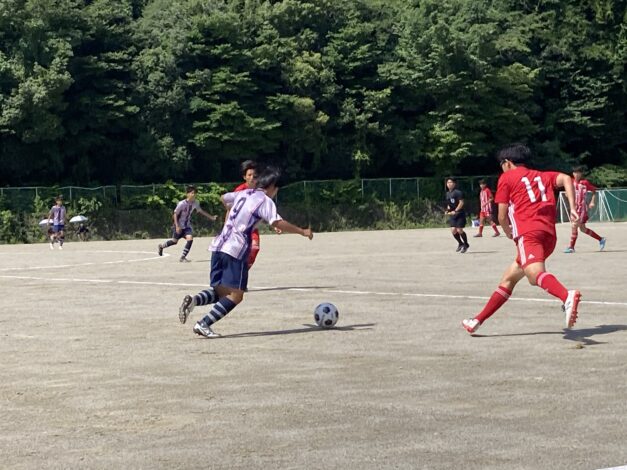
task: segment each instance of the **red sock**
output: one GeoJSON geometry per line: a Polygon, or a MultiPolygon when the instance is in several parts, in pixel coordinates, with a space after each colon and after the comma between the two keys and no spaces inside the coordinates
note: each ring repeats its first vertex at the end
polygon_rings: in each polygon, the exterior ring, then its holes
{"type": "Polygon", "coordinates": [[[504,286],[499,285],[492,295],[483,309],[479,314],[474,317],[478,320],[482,323],[497,311],[509,298],[512,292],[504,286]]]}
{"type": "Polygon", "coordinates": [[[499,234],[498,228],[497,227],[495,223],[492,223],[491,226],[495,233],[498,234],[499,234]]]}
{"type": "Polygon", "coordinates": [[[484,226],[482,225],[480,225],[479,228],[479,235],[481,235],[483,231],[484,226]]]}
{"type": "Polygon", "coordinates": [[[578,235],[577,229],[574,229],[571,233],[570,243],[569,247],[574,249],[575,245],[578,235]]]}
{"type": "Polygon", "coordinates": [[[252,245],[249,254],[247,261],[249,270],[251,268],[255,261],[260,249],[260,247],[256,245],[252,245]]]}
{"type": "Polygon", "coordinates": [[[587,235],[588,235],[597,240],[601,240],[602,236],[601,238],[597,233],[590,229],[586,228],[583,232],[584,233],[587,235]]]}
{"type": "Polygon", "coordinates": [[[537,276],[536,282],[539,287],[546,291],[550,294],[558,298],[563,302],[567,300],[568,293],[567,289],[555,278],[555,276],[547,272],[543,272],[537,276]]]}

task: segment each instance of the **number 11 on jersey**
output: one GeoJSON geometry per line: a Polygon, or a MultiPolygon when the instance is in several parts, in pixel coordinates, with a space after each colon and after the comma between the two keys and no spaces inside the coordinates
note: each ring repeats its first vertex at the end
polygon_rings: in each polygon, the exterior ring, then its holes
{"type": "MultiPolygon", "coordinates": [[[[525,185],[527,192],[531,202],[534,203],[538,200],[533,190],[530,180],[526,176],[521,178],[521,180],[525,185]]],[[[533,179],[533,182],[537,183],[537,186],[541,196],[541,201],[547,201],[546,193],[546,189],[541,180],[541,176],[538,176],[533,179]]]]}

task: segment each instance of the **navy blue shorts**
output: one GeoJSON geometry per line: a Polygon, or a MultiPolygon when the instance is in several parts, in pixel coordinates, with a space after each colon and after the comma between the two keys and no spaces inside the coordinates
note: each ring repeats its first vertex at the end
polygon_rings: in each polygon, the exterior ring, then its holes
{"type": "Polygon", "coordinates": [[[53,225],[53,231],[54,233],[58,233],[64,230],[64,225],[60,224],[55,224],[57,225],[53,225]]]}
{"type": "Polygon", "coordinates": [[[193,232],[191,227],[183,228],[182,229],[180,233],[177,233],[175,227],[173,227],[172,230],[172,237],[174,240],[178,240],[192,234],[193,232]]]}
{"type": "Polygon", "coordinates": [[[210,284],[213,288],[220,285],[245,291],[247,290],[248,274],[248,265],[246,256],[242,261],[222,252],[212,252],[211,261],[210,284]]]}

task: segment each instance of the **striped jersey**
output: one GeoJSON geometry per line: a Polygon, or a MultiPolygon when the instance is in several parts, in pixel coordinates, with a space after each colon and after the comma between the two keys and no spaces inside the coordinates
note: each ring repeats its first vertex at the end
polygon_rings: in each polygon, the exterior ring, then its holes
{"type": "Polygon", "coordinates": [[[193,211],[200,208],[199,202],[195,200],[190,202],[186,198],[178,203],[174,211],[179,227],[183,229],[191,228],[191,218],[193,211]]]}
{"type": "Polygon", "coordinates": [[[53,220],[53,225],[64,225],[65,223],[66,213],[66,209],[63,205],[61,206],[53,205],[50,211],[52,220],[53,220]]]}
{"type": "Polygon", "coordinates": [[[508,205],[508,213],[514,240],[529,232],[536,231],[543,231],[555,235],[555,225],[557,216],[556,203],[554,192],[557,185],[556,180],[560,173],[551,171],[546,172],[530,169],[520,165],[515,168],[502,174],[499,179],[494,203],[508,205]]]}
{"type": "Polygon", "coordinates": [[[270,225],[283,219],[278,215],[274,201],[266,195],[262,189],[248,189],[240,191],[227,193],[222,198],[231,210],[220,234],[214,238],[210,250],[222,252],[238,259],[245,259],[250,249],[252,231],[261,219],[270,225]]]}
{"type": "Polygon", "coordinates": [[[491,190],[487,186],[480,191],[480,200],[481,212],[488,213],[488,214],[492,212],[492,200],[491,202],[493,196],[491,190]]]}
{"type": "Polygon", "coordinates": [[[586,200],[586,196],[588,192],[594,192],[597,188],[593,185],[587,180],[582,179],[578,181],[573,181],[574,183],[576,206],[576,211],[580,218],[583,218],[587,213],[588,208],[586,200]]]}

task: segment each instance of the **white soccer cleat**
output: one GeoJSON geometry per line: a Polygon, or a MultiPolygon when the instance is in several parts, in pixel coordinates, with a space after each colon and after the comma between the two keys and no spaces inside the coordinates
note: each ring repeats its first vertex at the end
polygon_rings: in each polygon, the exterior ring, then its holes
{"type": "Polygon", "coordinates": [[[207,325],[204,321],[200,320],[195,325],[192,330],[197,334],[209,338],[213,338],[220,337],[220,335],[214,332],[209,325],[207,325]]]}
{"type": "Polygon", "coordinates": [[[570,328],[574,326],[577,320],[578,314],[578,306],[581,296],[580,292],[576,290],[568,290],[568,296],[562,308],[565,314],[565,324],[566,328],[570,328]]]}
{"type": "Polygon", "coordinates": [[[474,319],[465,319],[462,321],[462,325],[466,330],[468,333],[472,334],[476,332],[482,324],[478,320],[473,318],[474,319]]]}

